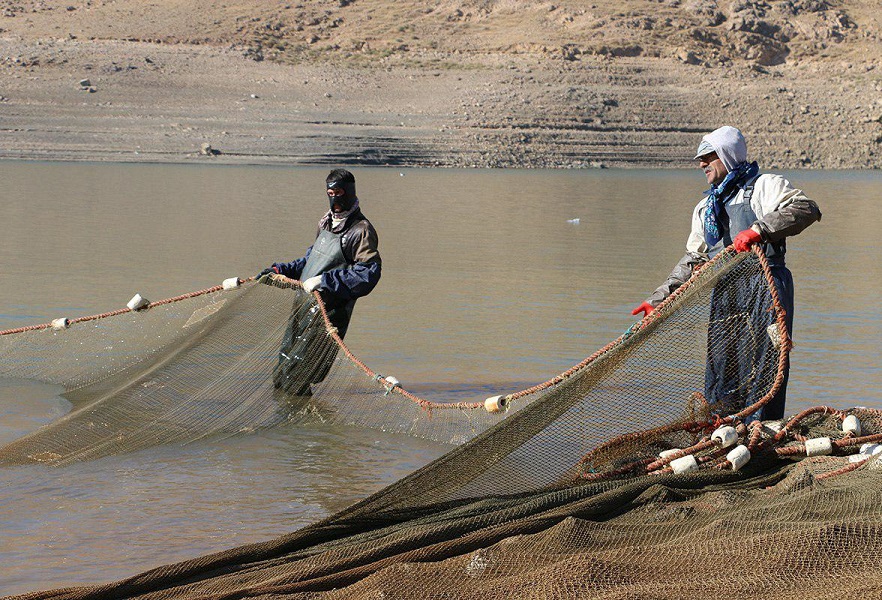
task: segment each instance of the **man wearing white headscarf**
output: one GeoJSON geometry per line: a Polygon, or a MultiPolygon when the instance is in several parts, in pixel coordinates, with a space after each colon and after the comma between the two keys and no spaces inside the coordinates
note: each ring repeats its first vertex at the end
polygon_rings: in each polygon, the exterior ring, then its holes
{"type": "MultiPolygon", "coordinates": [[[[694,270],[731,244],[737,252],[749,251],[753,244],[761,244],[770,263],[780,300],[785,310],[788,331],[792,333],[793,300],[793,277],[785,265],[786,238],[798,234],[814,222],[821,220],[821,213],[816,203],[805,196],[801,190],[793,188],[788,180],[775,174],[760,174],[758,164],[747,160],[747,146],[741,131],[732,126],[723,126],[703,137],[694,157],[711,187],[693,211],[692,228],[686,244],[686,253],[675,267],[666,281],[631,313],[648,315],[666,298],[690,278],[694,270]]],[[[785,370],[785,380],[778,393],[755,417],[767,419],[781,418],[784,413],[787,377],[785,370]]]]}

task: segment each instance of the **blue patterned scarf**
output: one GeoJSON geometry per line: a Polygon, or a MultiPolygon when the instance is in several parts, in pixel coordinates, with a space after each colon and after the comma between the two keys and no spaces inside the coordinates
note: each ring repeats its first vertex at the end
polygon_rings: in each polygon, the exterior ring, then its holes
{"type": "Polygon", "coordinates": [[[709,247],[713,247],[722,239],[723,233],[720,224],[721,215],[725,212],[724,204],[737,193],[738,188],[742,187],[758,174],[758,163],[741,162],[730,171],[719,185],[713,185],[707,193],[704,217],[704,230],[705,240],[709,247]]]}

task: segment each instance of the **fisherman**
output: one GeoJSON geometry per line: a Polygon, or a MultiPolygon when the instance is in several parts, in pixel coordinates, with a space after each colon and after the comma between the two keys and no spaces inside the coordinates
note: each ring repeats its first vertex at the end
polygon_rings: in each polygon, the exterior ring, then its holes
{"type": "MultiPolygon", "coordinates": [[[[694,271],[727,246],[732,245],[737,252],[749,251],[754,244],[761,244],[769,263],[780,301],[786,313],[787,330],[792,334],[794,295],[792,275],[785,265],[786,238],[798,234],[822,216],[817,204],[805,196],[801,190],[793,188],[786,178],[772,174],[760,174],[757,162],[748,162],[746,142],[741,132],[735,127],[723,126],[703,137],[694,157],[711,187],[693,211],[691,232],[686,243],[686,251],[665,282],[645,301],[631,312],[648,316],[660,303],[688,280],[694,271]]],[[[733,385],[731,367],[727,373],[725,356],[709,356],[706,374],[706,396],[710,404],[720,404],[736,412],[744,408],[745,396],[739,397],[733,385]]],[[[785,367],[783,383],[777,393],[752,419],[778,419],[783,417],[790,364],[785,367]]],[[[712,306],[712,321],[728,309],[716,298],[712,306]]]]}
{"type": "MultiPolygon", "coordinates": [[[[275,273],[302,282],[302,288],[306,293],[319,292],[327,311],[328,318],[341,338],[345,337],[356,299],[371,293],[381,277],[381,258],[378,251],[378,236],[373,226],[361,212],[353,174],[346,169],[333,169],[326,178],[326,193],[330,208],[319,221],[315,242],[308,248],[304,257],[285,263],[275,263],[258,274],[257,279],[275,273]]],[[[317,364],[306,356],[308,352],[315,352],[316,328],[308,325],[318,315],[315,307],[311,319],[305,319],[295,313],[290,323],[280,354],[279,366],[274,376],[275,386],[300,395],[311,395],[310,384],[324,380],[334,355],[327,356],[317,364]]]]}

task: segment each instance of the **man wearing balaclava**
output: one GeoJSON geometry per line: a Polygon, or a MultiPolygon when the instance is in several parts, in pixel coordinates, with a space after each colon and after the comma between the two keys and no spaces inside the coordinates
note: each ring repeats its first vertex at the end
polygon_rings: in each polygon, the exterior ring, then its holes
{"type": "MultiPolygon", "coordinates": [[[[792,275],[785,265],[786,238],[798,234],[822,216],[817,204],[779,175],[760,174],[757,162],[748,162],[746,142],[741,132],[732,126],[723,126],[703,137],[694,157],[711,187],[693,211],[691,232],[686,243],[686,253],[662,285],[631,313],[648,315],[666,298],[690,278],[694,270],[731,244],[737,252],[749,251],[754,244],[761,244],[768,260],[781,303],[785,310],[788,330],[792,335],[792,321],[794,301],[792,275]]],[[[766,419],[777,419],[783,417],[789,365],[778,394],[752,417],[766,419]]],[[[727,403],[722,388],[729,384],[723,375],[714,375],[715,367],[709,359],[707,381],[709,402],[727,403]]]]}
{"type": "MultiPolygon", "coordinates": [[[[356,299],[371,293],[381,277],[381,260],[378,250],[378,236],[373,226],[361,212],[353,174],[345,169],[333,169],[326,178],[326,193],[329,209],[320,219],[316,238],[303,257],[287,263],[276,263],[259,273],[257,278],[274,273],[301,281],[305,292],[319,291],[326,308],[329,319],[341,338],[345,336],[356,299]]],[[[286,378],[294,382],[297,363],[303,358],[287,352],[283,347],[280,373],[292,376],[286,378]]],[[[305,333],[297,328],[304,324],[291,322],[284,346],[296,345],[296,339],[305,333]]],[[[311,382],[316,383],[324,378],[330,363],[326,367],[311,377],[311,382]]],[[[302,395],[310,390],[300,384],[291,384],[300,389],[290,390],[302,395]]],[[[288,387],[281,380],[277,372],[276,387],[288,387]]]]}

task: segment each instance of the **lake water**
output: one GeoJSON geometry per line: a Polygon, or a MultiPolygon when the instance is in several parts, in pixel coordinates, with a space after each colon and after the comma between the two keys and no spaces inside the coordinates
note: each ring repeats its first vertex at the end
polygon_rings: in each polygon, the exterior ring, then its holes
{"type": "MultiPolygon", "coordinates": [[[[667,275],[683,252],[692,209],[706,185],[698,169],[679,171],[411,170],[354,168],[363,209],[379,231],[384,276],[375,293],[359,302],[346,342],[374,370],[397,377],[406,387],[428,398],[484,398],[497,389],[514,389],[549,379],[617,337],[633,323],[630,313],[667,275]]],[[[112,580],[160,565],[287,533],[338,510],[392,482],[450,449],[446,446],[380,432],[318,426],[283,427],[217,442],[158,448],[62,468],[24,467],[0,469],[0,594],[112,580]]],[[[300,257],[313,238],[317,221],[325,209],[324,168],[75,164],[0,162],[0,330],[122,308],[136,292],[155,300],[215,285],[230,276],[251,276],[272,262],[300,257]]],[[[796,281],[796,318],[788,412],[820,404],[882,408],[882,366],[878,353],[882,323],[877,304],[882,287],[879,199],[882,195],[882,173],[812,172],[784,173],[820,204],[824,220],[788,242],[788,262],[796,281]]],[[[52,386],[7,381],[0,384],[0,443],[8,442],[63,414],[68,406],[52,386]]]]}

